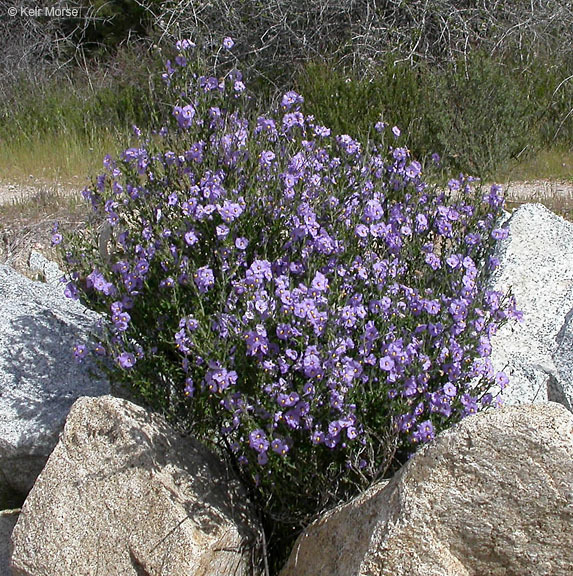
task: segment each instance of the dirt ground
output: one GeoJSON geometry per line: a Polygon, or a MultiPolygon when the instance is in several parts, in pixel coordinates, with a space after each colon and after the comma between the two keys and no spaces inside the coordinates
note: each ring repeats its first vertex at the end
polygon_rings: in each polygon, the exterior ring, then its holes
{"type": "MultiPolygon", "coordinates": [[[[514,182],[504,185],[507,201],[523,203],[527,202],[560,201],[566,204],[573,203],[573,181],[557,181],[535,180],[533,181],[514,182]]],[[[0,181],[0,206],[12,203],[20,204],[43,195],[55,195],[60,197],[71,196],[81,197],[81,190],[66,184],[43,183],[33,180],[28,184],[18,184],[8,183],[0,181]]]]}

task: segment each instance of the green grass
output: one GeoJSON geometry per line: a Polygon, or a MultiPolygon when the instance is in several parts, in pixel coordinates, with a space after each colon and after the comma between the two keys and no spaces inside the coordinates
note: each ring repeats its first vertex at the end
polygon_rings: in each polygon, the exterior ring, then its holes
{"type": "MultiPolygon", "coordinates": [[[[0,140],[0,183],[59,185],[63,187],[81,187],[88,182],[90,178],[101,171],[103,158],[107,154],[115,155],[128,145],[130,135],[101,130],[88,140],[84,135],[75,133],[39,136],[20,141],[4,142],[0,140]]],[[[491,174],[490,179],[499,182],[546,180],[573,181],[573,151],[560,148],[549,148],[515,159],[511,158],[499,167],[491,174]]]]}
{"type": "MultiPolygon", "coordinates": [[[[442,158],[445,173],[454,174],[460,171],[497,181],[543,179],[572,179],[573,153],[573,84],[568,63],[537,62],[523,71],[518,59],[498,60],[477,52],[469,58],[439,69],[420,62],[413,68],[408,62],[395,63],[391,58],[380,62],[375,74],[365,79],[352,70],[337,68],[325,63],[309,63],[300,67],[293,86],[305,97],[305,112],[339,133],[347,133],[364,141],[368,139],[376,121],[381,119],[401,127],[405,143],[419,160],[436,151],[442,158]]],[[[63,82],[50,80],[38,85],[22,84],[14,87],[0,103],[0,181],[26,182],[31,176],[39,182],[80,185],[99,172],[104,154],[116,154],[129,143],[133,123],[144,129],[159,125],[159,119],[167,112],[162,103],[162,84],[158,79],[161,71],[156,61],[125,52],[114,74],[78,75],[63,82]]],[[[271,98],[274,90],[284,91],[293,85],[272,88],[259,78],[255,95],[260,101],[271,98]]]]}

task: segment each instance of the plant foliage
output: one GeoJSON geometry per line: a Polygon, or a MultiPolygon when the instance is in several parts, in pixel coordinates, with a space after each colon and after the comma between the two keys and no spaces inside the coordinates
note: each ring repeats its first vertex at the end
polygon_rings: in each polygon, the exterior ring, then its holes
{"type": "Polygon", "coordinates": [[[172,122],[124,151],[120,158],[105,158],[105,172],[84,192],[95,217],[84,233],[64,239],[56,230],[53,241],[61,243],[69,269],[66,292],[101,312],[105,321],[100,339],[91,348],[79,342],[74,351],[79,361],[92,352],[110,360],[114,377],[127,382],[148,402],[185,424],[196,436],[230,458],[258,506],[272,539],[282,545],[316,513],[362,490],[444,428],[494,402],[492,389],[506,385],[507,376],[492,369],[490,337],[507,318],[518,315],[511,297],[486,289],[490,272],[496,265],[492,249],[508,230],[495,226],[503,205],[498,186],[484,193],[469,177],[452,178],[443,190],[424,181],[421,165],[400,142],[400,130],[377,121],[367,146],[344,134],[337,135],[304,112],[303,98],[293,90],[285,93],[277,109],[258,114],[232,58],[233,41],[227,37],[213,57],[228,64],[223,78],[205,73],[207,59],[191,41],[181,41],[164,75],[173,99],[172,122]]]}

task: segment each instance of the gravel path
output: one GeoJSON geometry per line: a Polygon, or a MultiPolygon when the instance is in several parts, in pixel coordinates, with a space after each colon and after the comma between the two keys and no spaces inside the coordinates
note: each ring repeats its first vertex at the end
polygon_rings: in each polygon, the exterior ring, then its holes
{"type": "Polygon", "coordinates": [[[40,183],[33,181],[29,184],[21,184],[7,183],[0,181],[0,205],[24,202],[37,198],[43,195],[67,196],[71,196],[75,194],[80,195],[80,188],[74,189],[73,186],[54,183],[40,183]]]}
{"type": "Polygon", "coordinates": [[[506,198],[509,201],[531,201],[556,200],[562,200],[568,202],[573,202],[573,181],[552,181],[536,180],[534,181],[528,181],[511,183],[507,189],[506,198]]]}
{"type": "MultiPolygon", "coordinates": [[[[573,181],[553,181],[535,180],[531,181],[515,182],[503,187],[506,191],[506,199],[511,202],[522,202],[529,201],[534,202],[553,201],[561,201],[569,205],[573,203],[573,181]]],[[[59,196],[80,195],[80,187],[74,188],[69,185],[51,184],[14,184],[0,182],[0,205],[12,202],[20,202],[33,199],[43,194],[54,194],[59,196]]]]}

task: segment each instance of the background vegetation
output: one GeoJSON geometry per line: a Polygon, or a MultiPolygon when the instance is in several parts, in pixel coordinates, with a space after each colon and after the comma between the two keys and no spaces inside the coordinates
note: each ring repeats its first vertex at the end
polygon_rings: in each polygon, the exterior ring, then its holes
{"type": "MultiPolygon", "coordinates": [[[[151,0],[82,1],[75,4],[81,10],[78,18],[37,18],[21,15],[0,21],[0,167],[4,177],[21,178],[32,174],[65,181],[79,174],[84,177],[100,168],[103,153],[121,149],[130,137],[132,124],[147,128],[162,114],[161,55],[176,38],[191,37],[204,45],[219,44],[221,36],[230,35],[236,39],[235,53],[262,107],[292,86],[305,97],[308,111],[334,128],[364,141],[378,118],[400,125],[415,156],[437,151],[445,167],[488,177],[511,176],[519,178],[542,156],[547,160],[540,176],[571,177],[573,129],[573,9],[567,0],[508,1],[398,0],[349,2],[344,0],[298,3],[293,0],[226,2],[158,2],[151,0]]],[[[0,1],[0,10],[5,13],[9,3],[0,1]]],[[[33,6],[54,5],[50,2],[29,4],[33,6]]]]}

